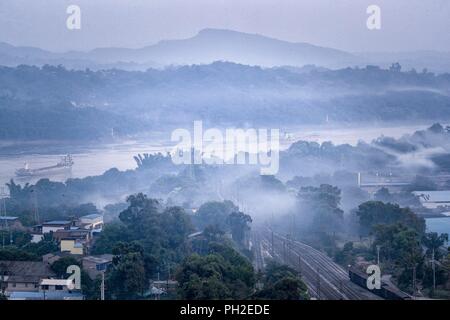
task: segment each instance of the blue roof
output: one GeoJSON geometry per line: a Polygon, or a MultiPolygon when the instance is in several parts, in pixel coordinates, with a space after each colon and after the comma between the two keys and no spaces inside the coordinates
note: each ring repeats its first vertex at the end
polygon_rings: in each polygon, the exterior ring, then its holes
{"type": "Polygon", "coordinates": [[[0,220],[14,220],[18,219],[18,217],[10,216],[0,216],[0,220]]]}
{"type": "Polygon", "coordinates": [[[43,225],[62,225],[69,224],[72,222],[68,220],[54,220],[52,221],[44,222],[43,225]]]}
{"type": "MultiPolygon", "coordinates": [[[[45,291],[45,300],[62,300],[77,299],[81,299],[84,297],[80,292],[76,292],[68,293],[70,292],[50,291],[45,291]]],[[[44,292],[12,292],[9,296],[10,301],[11,300],[44,300],[44,292]]]]}

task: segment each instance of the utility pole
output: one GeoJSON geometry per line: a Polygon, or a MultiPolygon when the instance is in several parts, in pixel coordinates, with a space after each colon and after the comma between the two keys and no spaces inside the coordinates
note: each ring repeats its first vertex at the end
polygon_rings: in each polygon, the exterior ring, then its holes
{"type": "Polygon", "coordinates": [[[436,284],[435,269],[435,250],[433,247],[432,252],[432,263],[433,279],[433,296],[436,288],[436,284]]]}
{"type": "MultiPolygon", "coordinates": [[[[2,246],[4,249],[5,243],[5,232],[7,231],[8,227],[8,223],[6,218],[7,214],[6,209],[6,199],[7,195],[5,192],[3,186],[0,190],[0,197],[2,201],[0,209],[0,218],[2,215],[1,213],[3,213],[4,223],[3,223],[2,240],[2,246]]],[[[12,235],[10,230],[10,242],[12,242],[12,235]]]]}
{"type": "Polygon", "coordinates": [[[272,229],[271,231],[271,244],[272,258],[274,255],[274,234],[272,229]]]}
{"type": "Polygon", "coordinates": [[[320,290],[320,268],[317,268],[317,286],[316,284],[318,299],[319,300],[321,299],[320,290]]]}
{"type": "Polygon", "coordinates": [[[413,271],[413,298],[415,301],[416,285],[416,265],[414,262],[413,271]]]}
{"type": "Polygon", "coordinates": [[[380,250],[381,246],[379,245],[376,246],[377,252],[377,265],[380,266],[380,250]]]}
{"type": "Polygon", "coordinates": [[[105,273],[103,270],[102,275],[101,290],[101,299],[102,301],[105,300],[105,273]]]}

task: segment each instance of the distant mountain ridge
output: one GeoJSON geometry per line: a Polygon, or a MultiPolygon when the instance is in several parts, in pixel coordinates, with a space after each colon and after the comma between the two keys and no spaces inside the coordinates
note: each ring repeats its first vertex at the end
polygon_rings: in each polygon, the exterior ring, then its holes
{"type": "Polygon", "coordinates": [[[203,29],[191,38],[172,40],[163,40],[155,44],[136,49],[126,48],[98,48],[87,52],[73,51],[58,53],[31,47],[18,47],[0,42],[0,65],[15,66],[22,64],[42,66],[46,64],[55,65],[61,64],[70,69],[82,69],[89,68],[95,70],[104,69],[145,70],[149,68],[160,68],[171,65],[209,64],[216,61],[224,61],[248,65],[257,65],[263,67],[285,66],[300,67],[314,65],[318,67],[335,69],[372,64],[384,67],[388,66],[395,62],[399,62],[407,70],[414,68],[420,71],[425,68],[434,72],[450,72],[450,53],[443,53],[431,51],[390,53],[392,52],[352,53],[302,42],[290,42],[261,35],[221,29],[203,29]]]}
{"type": "Polygon", "coordinates": [[[22,64],[62,64],[69,67],[80,65],[104,67],[119,64],[128,64],[137,68],[141,67],[175,65],[207,64],[217,61],[227,61],[251,65],[259,65],[265,67],[288,65],[296,66],[313,65],[332,68],[349,66],[359,61],[358,56],[339,50],[317,46],[306,43],[295,43],[276,39],[260,35],[220,29],[203,29],[194,37],[178,40],[164,40],[152,45],[138,49],[118,48],[100,48],[87,52],[74,51],[63,53],[56,53],[30,47],[16,47],[0,42],[0,64],[10,66],[22,64]]]}

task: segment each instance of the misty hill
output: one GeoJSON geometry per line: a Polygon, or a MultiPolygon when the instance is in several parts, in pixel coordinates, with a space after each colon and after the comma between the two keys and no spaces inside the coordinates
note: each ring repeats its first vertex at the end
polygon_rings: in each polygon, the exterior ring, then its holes
{"type": "Polygon", "coordinates": [[[301,73],[292,68],[266,68],[221,62],[216,62],[208,65],[197,65],[166,68],[162,70],[150,69],[144,72],[118,70],[86,71],[71,71],[61,67],[45,66],[41,68],[26,66],[0,68],[0,110],[4,119],[15,119],[7,122],[2,130],[11,138],[18,127],[33,130],[34,122],[24,125],[18,112],[26,112],[27,116],[33,111],[43,119],[37,126],[43,130],[39,137],[55,138],[54,130],[60,132],[68,129],[67,123],[57,130],[53,127],[65,121],[54,122],[55,117],[44,114],[57,110],[63,118],[68,117],[67,122],[80,122],[80,128],[87,126],[90,130],[77,130],[86,136],[94,128],[108,135],[112,125],[136,132],[144,130],[192,125],[192,121],[200,119],[213,126],[230,125],[236,126],[261,125],[282,128],[293,125],[325,123],[327,119],[334,124],[377,121],[440,121],[450,118],[450,74],[436,75],[430,73],[402,72],[398,69],[387,70],[374,67],[333,70],[313,69],[301,73]],[[72,115],[84,113],[89,120],[72,115]],[[57,106],[68,106],[63,113],[57,106]],[[117,119],[106,124],[106,119],[117,119]]]}
{"type": "Polygon", "coordinates": [[[352,65],[361,61],[357,57],[349,53],[329,48],[316,46],[306,43],[294,43],[275,39],[259,35],[227,30],[211,29],[204,29],[192,38],[177,40],[165,40],[153,45],[138,49],[116,48],[101,48],[86,52],[77,52],[55,53],[31,47],[16,47],[0,42],[0,64],[8,66],[14,66],[22,64],[39,65],[50,64],[54,65],[61,64],[69,68],[81,69],[88,67],[94,69],[106,68],[143,69],[150,67],[171,65],[207,64],[217,61],[227,61],[251,65],[270,66],[290,65],[294,66],[315,65],[334,68],[352,65]]]}
{"type": "Polygon", "coordinates": [[[211,29],[204,29],[192,38],[180,40],[168,40],[140,49],[116,49],[112,48],[96,49],[87,54],[73,53],[69,57],[82,58],[88,57],[98,61],[112,62],[117,61],[131,61],[139,63],[144,63],[150,60],[155,61],[162,65],[172,65],[207,64],[216,61],[226,61],[250,65],[271,66],[289,65],[300,66],[311,64],[330,67],[345,66],[355,61],[356,57],[346,52],[328,48],[320,47],[305,43],[293,43],[279,40],[255,34],[251,34],[227,30],[211,29]]]}
{"type": "Polygon", "coordinates": [[[276,39],[256,34],[250,34],[236,31],[217,29],[204,29],[191,38],[175,40],[164,40],[152,45],[137,49],[121,48],[98,48],[87,52],[73,51],[61,53],[51,52],[36,48],[28,47],[17,47],[4,43],[0,43],[0,65],[9,66],[17,66],[21,64],[41,66],[46,64],[53,65],[62,65],[70,69],[82,69],[89,68],[93,70],[108,69],[114,68],[128,70],[145,70],[149,68],[160,68],[170,65],[210,64],[215,61],[225,61],[249,65],[258,65],[263,67],[284,66],[302,67],[306,65],[311,65],[336,69],[351,66],[363,66],[370,64],[386,67],[395,62],[400,62],[408,70],[414,68],[420,71],[425,68],[434,72],[450,72],[450,53],[445,53],[429,51],[390,53],[386,52],[364,53],[352,53],[305,43],[295,43],[276,39]]]}

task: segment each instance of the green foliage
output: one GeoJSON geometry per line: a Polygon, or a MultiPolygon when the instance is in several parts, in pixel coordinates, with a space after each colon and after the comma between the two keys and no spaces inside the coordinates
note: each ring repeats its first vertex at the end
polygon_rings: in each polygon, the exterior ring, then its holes
{"type": "Polygon", "coordinates": [[[319,188],[313,187],[302,187],[298,193],[299,206],[299,210],[310,216],[312,215],[311,228],[315,231],[327,233],[333,232],[339,229],[341,225],[343,217],[343,212],[339,207],[341,199],[341,192],[339,188],[326,184],[322,184],[319,188]]]}
{"type": "Polygon", "coordinates": [[[122,241],[125,242],[131,241],[132,236],[130,231],[128,229],[123,223],[119,222],[114,222],[106,224],[105,225],[100,235],[96,240],[93,247],[92,252],[93,254],[97,254],[112,253],[114,247],[117,243],[122,241]]]}
{"type": "Polygon", "coordinates": [[[243,245],[247,234],[250,229],[250,224],[252,220],[250,216],[238,211],[239,212],[232,212],[227,218],[227,223],[231,231],[233,240],[238,244],[243,245]]]}
{"type": "Polygon", "coordinates": [[[35,253],[31,253],[27,250],[20,249],[14,246],[8,246],[4,248],[0,248],[0,261],[40,261],[41,257],[35,253]]]}
{"type": "Polygon", "coordinates": [[[432,253],[434,250],[434,257],[436,260],[440,260],[443,256],[439,249],[442,246],[448,241],[448,234],[439,234],[435,232],[430,232],[432,233],[427,233],[424,235],[422,239],[422,243],[426,246],[427,250],[426,254],[430,257],[432,257],[432,253]]]}
{"type": "Polygon", "coordinates": [[[18,247],[21,247],[27,244],[31,241],[32,237],[29,233],[22,231],[18,230],[14,230],[10,232],[6,230],[0,230],[0,241],[2,241],[4,237],[6,243],[10,243],[10,240],[12,240],[12,244],[13,244],[18,247]]]}
{"type": "Polygon", "coordinates": [[[231,201],[227,200],[226,201],[220,202],[215,201],[207,202],[200,206],[195,216],[194,221],[197,227],[201,230],[208,226],[216,226],[224,231],[228,230],[227,220],[229,215],[233,212],[238,212],[239,210],[231,201]]]}
{"type": "Polygon", "coordinates": [[[380,256],[387,260],[393,261],[401,267],[410,268],[419,262],[422,258],[422,250],[420,240],[420,234],[415,230],[407,227],[401,224],[393,224],[391,225],[377,225],[374,229],[374,233],[375,239],[373,243],[373,250],[375,253],[376,247],[381,245],[380,256]]]}
{"type": "Polygon", "coordinates": [[[141,298],[148,286],[148,279],[146,275],[144,260],[141,247],[133,245],[129,246],[121,244],[119,247],[114,250],[118,255],[114,256],[112,268],[107,272],[107,278],[108,294],[110,298],[122,300],[125,299],[136,299],[141,298]],[[134,253],[133,249],[138,249],[134,253]]]}
{"type": "Polygon", "coordinates": [[[378,201],[369,201],[360,205],[356,213],[359,218],[359,222],[363,233],[369,233],[373,231],[375,226],[382,224],[391,224],[400,223],[416,230],[419,234],[423,234],[425,231],[425,220],[417,215],[408,208],[402,208],[398,205],[389,203],[385,203],[378,201]]]}
{"type": "Polygon", "coordinates": [[[300,274],[295,270],[286,265],[281,265],[271,260],[267,265],[263,277],[263,289],[255,293],[254,298],[259,299],[284,300],[306,300],[310,298],[307,292],[307,287],[301,279],[300,274]]]}
{"type": "Polygon", "coordinates": [[[337,263],[343,266],[347,266],[354,263],[354,249],[353,242],[347,242],[342,249],[343,250],[338,250],[335,254],[334,259],[337,263]]]}
{"type": "Polygon", "coordinates": [[[76,265],[80,267],[81,267],[80,262],[76,259],[73,257],[67,256],[69,257],[63,257],[54,262],[51,266],[51,270],[57,275],[57,277],[63,278],[67,278],[69,276],[66,271],[67,271],[67,268],[71,265],[76,265]]]}
{"type": "Polygon", "coordinates": [[[179,283],[178,295],[182,299],[190,299],[194,300],[205,299],[246,299],[251,294],[254,284],[254,275],[253,268],[249,261],[230,247],[216,244],[210,247],[211,249],[209,254],[205,256],[200,256],[196,254],[187,257],[178,270],[176,274],[176,278],[179,283]]]}
{"type": "Polygon", "coordinates": [[[50,234],[46,234],[48,235],[45,235],[43,240],[37,243],[29,243],[23,247],[21,248],[29,252],[35,254],[39,256],[42,256],[46,254],[54,252],[59,251],[58,243],[54,240],[50,234]]]}

